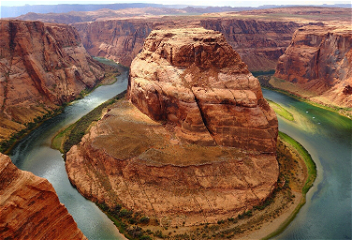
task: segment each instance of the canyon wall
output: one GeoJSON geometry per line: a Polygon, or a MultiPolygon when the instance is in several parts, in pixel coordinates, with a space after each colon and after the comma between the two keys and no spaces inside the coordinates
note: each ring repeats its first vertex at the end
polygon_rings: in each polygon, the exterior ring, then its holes
{"type": "Polygon", "coordinates": [[[0,153],[0,225],[1,239],[87,239],[78,228],[76,223],[63,204],[60,203],[57,195],[53,187],[46,179],[38,177],[29,172],[19,170],[11,161],[9,157],[0,153]]]}
{"type": "Polygon", "coordinates": [[[66,156],[66,169],[71,182],[81,194],[95,202],[102,204],[114,211],[119,205],[137,214],[154,219],[162,226],[190,226],[208,223],[215,223],[219,220],[237,216],[257,205],[262,204],[272,193],[276,186],[279,173],[279,168],[276,158],[276,142],[278,131],[278,122],[275,114],[263,97],[259,83],[248,70],[246,65],[226,41],[221,33],[201,28],[154,30],[146,40],[142,51],[131,63],[128,91],[128,100],[121,100],[107,109],[105,115],[89,131],[78,145],[73,146],[66,156]]]}
{"type": "Polygon", "coordinates": [[[1,113],[0,136],[0,141],[7,138],[17,131],[23,129],[25,125],[37,118],[52,112],[59,105],[73,100],[79,95],[81,91],[87,88],[92,88],[104,75],[104,69],[99,63],[92,59],[83,46],[77,32],[74,28],[67,25],[59,24],[46,24],[36,21],[0,20],[0,109],[1,113]]]}
{"type": "Polygon", "coordinates": [[[249,71],[265,71],[275,69],[278,57],[282,55],[289,44],[293,33],[300,25],[294,22],[276,21],[259,21],[250,19],[246,20],[242,20],[234,18],[228,18],[220,19],[216,18],[198,17],[187,18],[175,17],[135,19],[115,20],[80,23],[74,24],[80,34],[82,41],[88,52],[92,55],[106,57],[122,63],[124,65],[129,66],[132,60],[142,49],[144,39],[148,36],[151,30],[176,28],[185,27],[201,27],[222,32],[228,42],[240,55],[243,60],[249,67],[249,71]]]}
{"type": "MultiPolygon", "coordinates": [[[[297,88],[303,90],[294,93],[304,97],[308,97],[312,100],[320,103],[342,107],[350,108],[352,104],[352,29],[345,27],[313,26],[306,26],[297,30],[293,36],[291,43],[285,52],[279,59],[276,70],[275,76],[294,84],[297,88]],[[311,93],[305,96],[304,92],[311,93]]],[[[285,90],[291,91],[288,87],[285,90]]]]}
{"type": "Polygon", "coordinates": [[[251,71],[266,71],[276,69],[277,60],[284,52],[290,43],[293,33],[300,25],[300,24],[293,22],[273,21],[275,20],[267,21],[254,20],[248,19],[248,20],[225,18],[211,19],[202,20],[201,24],[204,28],[218,31],[224,34],[226,39],[236,52],[240,55],[242,59],[248,66],[251,71]]]}

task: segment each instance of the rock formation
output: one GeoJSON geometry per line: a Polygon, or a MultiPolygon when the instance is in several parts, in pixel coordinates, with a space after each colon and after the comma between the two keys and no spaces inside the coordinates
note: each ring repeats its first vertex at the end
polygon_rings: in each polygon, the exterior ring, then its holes
{"type": "Polygon", "coordinates": [[[241,57],[244,62],[248,65],[250,71],[266,71],[275,69],[277,63],[277,59],[282,55],[290,43],[293,33],[300,25],[300,23],[280,21],[275,21],[273,18],[271,21],[255,20],[247,19],[249,20],[244,20],[233,18],[226,18],[212,19],[201,20],[201,26],[208,29],[219,31],[224,34],[225,37],[228,42],[241,57]]]}
{"type": "Polygon", "coordinates": [[[142,51],[133,61],[130,71],[130,82],[127,94],[132,101],[123,100],[110,107],[104,116],[83,138],[80,144],[72,147],[66,156],[66,167],[70,181],[85,197],[113,209],[119,204],[126,208],[159,220],[162,225],[187,226],[205,223],[215,223],[220,219],[233,217],[263,202],[275,189],[279,171],[276,155],[277,121],[275,114],[263,97],[258,81],[248,70],[246,66],[220,33],[210,30],[190,28],[192,29],[158,30],[152,32],[146,40],[142,51]]]}
{"type": "MultiPolygon", "coordinates": [[[[348,89],[352,89],[352,32],[351,28],[344,27],[314,26],[306,26],[297,30],[293,36],[292,41],[285,54],[280,57],[277,66],[275,76],[288,81],[305,91],[311,93],[310,99],[317,102],[342,107],[352,107],[352,92],[348,89]]],[[[294,94],[297,94],[306,97],[301,91],[294,94]]]]}
{"type": "Polygon", "coordinates": [[[81,91],[87,88],[92,88],[100,78],[104,76],[103,68],[95,61],[90,57],[81,43],[80,38],[76,30],[72,27],[66,25],[54,24],[46,24],[34,21],[30,22],[14,20],[0,20],[0,109],[1,115],[0,136],[0,140],[5,139],[15,132],[23,128],[25,124],[33,121],[36,117],[41,117],[65,102],[71,101],[77,97],[81,91]]]}
{"type": "Polygon", "coordinates": [[[76,223],[63,204],[60,203],[57,195],[51,184],[45,179],[36,176],[29,172],[19,170],[11,161],[9,157],[0,153],[0,225],[1,239],[87,239],[78,228],[76,223]]]}
{"type": "Polygon", "coordinates": [[[133,104],[152,119],[159,121],[166,121],[176,125],[176,131],[179,137],[193,143],[201,143],[207,145],[221,145],[262,152],[276,152],[277,120],[275,114],[264,100],[258,80],[249,72],[246,65],[226,41],[221,33],[199,28],[198,29],[158,31],[153,31],[146,40],[142,51],[134,60],[131,65],[130,75],[129,96],[133,104]]]}
{"type": "Polygon", "coordinates": [[[141,50],[145,39],[149,34],[151,30],[187,27],[201,27],[222,32],[228,42],[240,55],[251,71],[265,71],[275,69],[278,57],[282,55],[289,44],[293,33],[301,25],[297,23],[284,21],[261,21],[249,19],[242,20],[228,17],[223,19],[202,17],[183,18],[179,17],[165,17],[161,18],[129,19],[91,22],[73,24],[79,32],[83,43],[89,53],[95,56],[102,56],[119,62],[124,65],[129,66],[131,62],[141,50]]]}

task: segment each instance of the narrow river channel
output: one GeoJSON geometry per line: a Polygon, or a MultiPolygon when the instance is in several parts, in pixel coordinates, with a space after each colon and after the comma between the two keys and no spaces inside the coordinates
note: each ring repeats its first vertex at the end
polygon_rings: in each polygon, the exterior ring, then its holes
{"type": "Polygon", "coordinates": [[[59,130],[64,128],[73,123],[102,103],[108,100],[127,89],[128,77],[128,69],[124,69],[122,73],[114,84],[99,87],[83,99],[75,101],[70,105],[66,107],[63,113],[53,118],[46,121],[17,144],[10,154],[13,162],[18,168],[31,172],[38,176],[48,179],[55,189],[62,204],[64,204],[86,237],[91,240],[96,239],[127,239],[121,235],[110,219],[93,203],[85,199],[69,182],[65,168],[65,163],[61,153],[57,150],[50,148],[51,140],[59,130]]]}
{"type": "MultiPolygon", "coordinates": [[[[307,202],[294,220],[277,239],[351,239],[351,158],[352,144],[351,129],[352,121],[335,113],[312,106],[279,93],[268,90],[263,90],[264,96],[269,99],[274,101],[287,108],[294,114],[296,121],[290,122],[279,117],[279,129],[300,142],[311,154],[318,167],[318,177],[313,187],[307,195],[307,202]]],[[[20,169],[30,171],[37,175],[48,179],[54,187],[61,201],[72,215],[83,233],[90,239],[124,239],[109,219],[92,203],[84,199],[71,185],[68,180],[63,159],[60,152],[50,148],[51,139],[59,130],[71,124],[105,101],[113,97],[127,88],[128,71],[125,70],[113,85],[101,86],[83,99],[76,101],[65,109],[63,113],[45,122],[17,144],[11,154],[11,159],[20,169]]]]}

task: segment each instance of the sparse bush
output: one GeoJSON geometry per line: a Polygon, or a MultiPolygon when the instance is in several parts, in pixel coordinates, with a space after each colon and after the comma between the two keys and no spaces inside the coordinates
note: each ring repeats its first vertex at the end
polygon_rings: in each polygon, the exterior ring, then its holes
{"type": "Polygon", "coordinates": [[[143,224],[148,224],[150,220],[149,217],[144,216],[140,218],[139,222],[143,224]]]}

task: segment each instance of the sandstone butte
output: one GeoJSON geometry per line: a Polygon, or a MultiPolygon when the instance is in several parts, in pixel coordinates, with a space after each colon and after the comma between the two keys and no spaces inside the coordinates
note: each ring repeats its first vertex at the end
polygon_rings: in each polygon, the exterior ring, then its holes
{"type": "Polygon", "coordinates": [[[29,172],[20,170],[14,165],[9,157],[0,153],[0,225],[1,239],[87,239],[78,228],[76,223],[63,204],[60,203],[57,195],[53,187],[46,179],[38,177],[29,172]]]}
{"type": "Polygon", "coordinates": [[[289,86],[277,86],[301,96],[307,97],[311,100],[316,102],[340,107],[351,108],[352,104],[352,32],[351,27],[313,26],[306,26],[299,29],[294,33],[290,46],[286,49],[285,54],[279,58],[275,74],[276,77],[286,80],[294,84],[297,91],[292,91],[289,86]]]}
{"type": "Polygon", "coordinates": [[[96,83],[100,79],[104,76],[104,70],[86,51],[82,44],[78,33],[73,27],[62,24],[46,24],[36,21],[0,20],[0,137],[0,141],[8,138],[14,133],[24,128],[26,124],[33,121],[36,117],[41,117],[56,108],[63,103],[71,101],[77,97],[81,91],[87,88],[92,88],[96,83]]]}
{"type": "Polygon", "coordinates": [[[252,76],[238,54],[229,45],[221,33],[201,28],[188,28],[188,29],[154,30],[146,40],[142,51],[132,62],[130,70],[128,93],[129,100],[123,100],[108,109],[105,115],[83,138],[80,144],[73,146],[66,156],[66,167],[70,181],[85,197],[113,209],[117,204],[150,217],[159,219],[161,225],[176,226],[188,226],[206,223],[215,223],[220,219],[232,218],[261,203],[271,195],[276,186],[279,170],[276,158],[276,143],[278,131],[278,122],[274,112],[263,97],[258,80],[252,76]]]}

